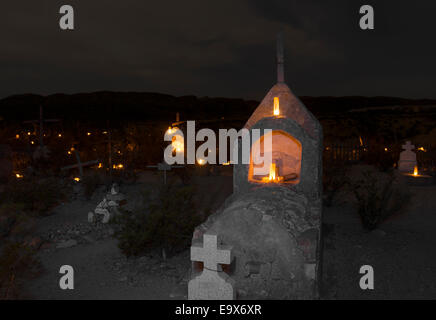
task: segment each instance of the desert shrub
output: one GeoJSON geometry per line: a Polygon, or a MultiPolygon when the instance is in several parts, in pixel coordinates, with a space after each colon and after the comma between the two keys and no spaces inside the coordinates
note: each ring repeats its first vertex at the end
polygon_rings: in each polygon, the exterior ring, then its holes
{"type": "Polygon", "coordinates": [[[349,183],[352,191],[357,201],[358,211],[364,228],[371,230],[375,229],[383,221],[390,216],[396,213],[405,206],[410,198],[410,194],[407,188],[403,188],[401,182],[393,170],[387,173],[381,172],[375,169],[363,169],[358,179],[351,179],[349,183]]]}
{"type": "Polygon", "coordinates": [[[2,203],[0,206],[0,299],[11,299],[20,298],[22,293],[21,286],[24,281],[36,275],[40,265],[35,256],[36,251],[26,239],[30,239],[34,229],[34,222],[35,218],[30,217],[23,211],[24,205],[16,203],[2,203]]]}
{"type": "Polygon", "coordinates": [[[193,200],[194,191],[192,187],[167,185],[162,187],[158,192],[157,196],[153,198],[150,193],[144,195],[144,204],[139,208],[131,212],[124,211],[121,215],[115,218],[114,222],[117,226],[115,235],[119,242],[120,249],[128,256],[154,251],[160,251],[172,254],[184,249],[189,245],[191,240],[194,229],[200,222],[200,218],[196,211],[193,200]]]}
{"type": "Polygon", "coordinates": [[[42,179],[30,178],[29,179],[15,180],[8,183],[2,195],[0,195],[4,202],[17,203],[22,205],[24,211],[31,212],[37,215],[47,215],[50,209],[57,205],[65,196],[64,187],[57,178],[46,178],[42,179]]]}
{"type": "Polygon", "coordinates": [[[21,298],[22,294],[22,286],[25,281],[34,277],[40,272],[40,263],[35,257],[36,250],[19,242],[9,242],[2,245],[0,249],[0,299],[12,299],[21,298]]]}
{"type": "Polygon", "coordinates": [[[323,193],[324,195],[323,199],[325,206],[330,207],[333,203],[333,201],[338,192],[347,184],[348,180],[346,176],[346,170],[345,163],[340,163],[325,159],[323,167],[323,193]]]}

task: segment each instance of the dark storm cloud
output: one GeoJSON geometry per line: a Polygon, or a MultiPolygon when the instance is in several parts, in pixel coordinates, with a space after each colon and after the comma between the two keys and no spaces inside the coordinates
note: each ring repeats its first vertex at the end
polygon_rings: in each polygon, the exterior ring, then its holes
{"type": "Polygon", "coordinates": [[[159,91],[177,95],[189,94],[217,96],[232,96],[259,99],[274,82],[274,44],[276,32],[281,29],[285,35],[287,81],[298,95],[388,95],[412,97],[436,97],[432,85],[435,81],[435,28],[431,22],[436,3],[429,1],[417,1],[413,4],[400,4],[396,1],[373,2],[376,14],[376,31],[362,32],[358,27],[360,1],[270,1],[145,1],[141,0],[103,1],[70,0],[65,2],[73,6],[76,14],[76,30],[69,32],[60,30],[58,26],[60,1],[51,0],[27,1],[8,1],[1,3],[0,96],[28,92],[47,94],[57,92],[73,92],[103,90],[159,91]]]}

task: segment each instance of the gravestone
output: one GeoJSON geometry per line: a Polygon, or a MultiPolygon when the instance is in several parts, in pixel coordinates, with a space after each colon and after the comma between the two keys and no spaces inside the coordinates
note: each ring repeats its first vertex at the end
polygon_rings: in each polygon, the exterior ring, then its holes
{"type": "Polygon", "coordinates": [[[118,209],[121,206],[125,204],[125,198],[124,194],[120,193],[119,189],[117,184],[113,184],[109,193],[105,197],[97,206],[94,212],[89,211],[88,216],[88,222],[94,223],[96,219],[96,215],[103,215],[102,222],[105,224],[109,222],[112,217],[120,213],[118,209]]]}
{"type": "Polygon", "coordinates": [[[398,169],[400,172],[409,173],[413,173],[415,166],[417,166],[416,154],[412,151],[415,147],[415,146],[411,144],[411,141],[407,141],[405,145],[401,147],[405,150],[400,153],[400,159],[398,163],[398,169]]]}
{"type": "Polygon", "coordinates": [[[235,298],[234,281],[227,274],[223,272],[219,264],[230,264],[232,260],[231,247],[218,245],[218,235],[211,233],[203,234],[203,243],[196,243],[191,246],[191,260],[197,262],[203,262],[203,271],[198,275],[194,275],[192,281],[191,279],[188,285],[188,300],[234,300],[235,298]]]}

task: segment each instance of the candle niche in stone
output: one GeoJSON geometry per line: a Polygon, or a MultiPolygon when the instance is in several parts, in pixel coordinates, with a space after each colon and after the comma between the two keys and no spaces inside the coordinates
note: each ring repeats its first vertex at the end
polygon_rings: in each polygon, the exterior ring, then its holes
{"type": "Polygon", "coordinates": [[[301,167],[302,148],[300,142],[289,134],[280,130],[275,130],[261,137],[253,144],[250,162],[248,179],[252,182],[259,183],[288,183],[295,184],[299,182],[301,167]],[[258,157],[265,159],[272,159],[270,164],[262,162],[258,157]],[[271,138],[271,145],[264,142],[271,138]],[[265,137],[268,135],[272,135],[272,137],[265,137]]]}

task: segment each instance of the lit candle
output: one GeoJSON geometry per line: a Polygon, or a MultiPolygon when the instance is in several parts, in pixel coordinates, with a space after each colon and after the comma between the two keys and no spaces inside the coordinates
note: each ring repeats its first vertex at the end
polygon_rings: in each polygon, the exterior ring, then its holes
{"type": "Polygon", "coordinates": [[[274,97],[274,116],[276,116],[280,115],[279,99],[278,97],[274,97]]]}

